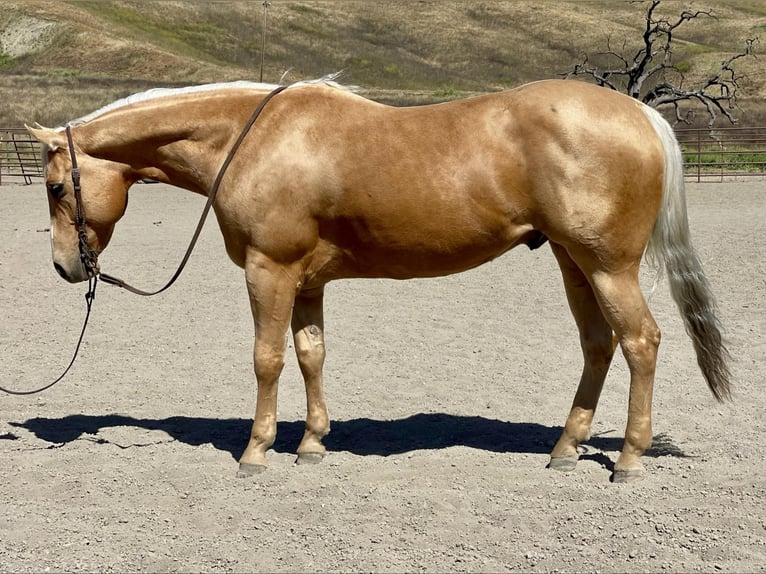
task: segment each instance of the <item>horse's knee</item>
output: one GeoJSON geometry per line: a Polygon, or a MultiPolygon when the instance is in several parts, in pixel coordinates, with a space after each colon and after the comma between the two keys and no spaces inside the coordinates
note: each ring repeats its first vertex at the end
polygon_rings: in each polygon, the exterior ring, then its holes
{"type": "Polygon", "coordinates": [[[271,350],[256,350],[254,354],[254,367],[256,378],[260,381],[270,381],[278,378],[284,366],[284,352],[278,352],[271,350]]]}

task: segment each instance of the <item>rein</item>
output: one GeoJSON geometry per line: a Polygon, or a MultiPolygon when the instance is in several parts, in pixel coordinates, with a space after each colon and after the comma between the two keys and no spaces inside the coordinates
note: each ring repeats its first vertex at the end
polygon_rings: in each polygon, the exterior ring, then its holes
{"type": "Polygon", "coordinates": [[[177,269],[168,282],[161,288],[155,291],[146,291],[133,287],[120,279],[100,272],[97,253],[89,247],[84,209],[81,195],[80,170],[77,163],[71,132],[71,127],[67,124],[66,131],[72,166],[71,174],[76,206],[75,221],[78,237],[78,246],[81,261],[88,275],[88,291],[85,296],[86,302],[86,313],[81,331],[71,360],[62,374],[52,382],[40,388],[29,391],[17,391],[0,386],[0,391],[7,394],[21,396],[39,393],[50,388],[62,380],[72,367],[78,355],[88,323],[99,277],[105,283],[120,287],[141,296],[153,296],[167,290],[180,276],[189,259],[204,226],[208,214],[212,206],[225,173],[239,148],[265,106],[275,96],[288,86],[279,86],[263,98],[240,133],[219,170],[189,245],[177,269]]]}
{"type": "Polygon", "coordinates": [[[120,279],[104,273],[98,273],[103,282],[117,286],[135,294],[143,296],[152,296],[161,293],[169,288],[178,278],[181,274],[189,259],[204,226],[207,216],[214,201],[223,178],[238,149],[265,106],[273,97],[288,87],[280,86],[265,96],[253,113],[229,152],[219,171],[212,187],[198,223],[188,247],[176,271],[165,285],[156,291],[146,291],[132,286],[120,279]]]}

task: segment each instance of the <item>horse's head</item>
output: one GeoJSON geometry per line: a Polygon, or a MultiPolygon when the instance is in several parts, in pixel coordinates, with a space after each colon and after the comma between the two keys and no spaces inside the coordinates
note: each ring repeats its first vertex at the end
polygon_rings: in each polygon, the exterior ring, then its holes
{"type": "MultiPolygon", "coordinates": [[[[51,238],[53,263],[56,270],[63,278],[72,283],[86,280],[98,270],[87,267],[81,257],[81,239],[76,223],[77,206],[72,177],[72,161],[65,131],[45,128],[26,128],[43,146],[43,161],[45,165],[45,183],[47,191],[51,221],[51,238]]],[[[124,213],[127,203],[128,189],[135,179],[131,177],[130,170],[124,165],[90,156],[79,147],[75,139],[75,154],[81,177],[81,206],[84,217],[83,240],[87,240],[87,247],[97,255],[102,252],[109,242],[115,225],[124,213]]]]}

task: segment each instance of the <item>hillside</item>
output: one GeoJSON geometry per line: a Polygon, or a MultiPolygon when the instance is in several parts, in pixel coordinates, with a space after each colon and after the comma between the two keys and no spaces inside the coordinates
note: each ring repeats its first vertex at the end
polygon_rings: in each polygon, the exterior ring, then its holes
{"type": "MultiPolygon", "coordinates": [[[[363,87],[370,96],[386,101],[417,102],[497,90],[537,79],[555,77],[571,68],[585,52],[604,50],[609,37],[613,46],[636,46],[644,24],[642,6],[614,0],[501,1],[465,2],[453,0],[390,0],[386,2],[355,0],[272,0],[267,19],[263,80],[276,83],[288,69],[287,81],[316,77],[342,69],[347,71],[346,81],[363,87]]],[[[87,112],[124,95],[159,85],[184,85],[246,78],[259,80],[263,10],[260,1],[119,0],[88,1],[0,0],[0,126],[35,121],[52,125],[87,112]]],[[[684,63],[689,80],[709,72],[729,54],[741,50],[745,39],[766,31],[766,4],[752,0],[713,0],[717,19],[700,18],[678,30],[675,61],[684,63]]],[[[766,65],[753,57],[740,68],[750,77],[739,115],[743,123],[766,122],[762,101],[766,100],[766,65]]],[[[687,3],[665,0],[662,13],[675,16],[687,3]]],[[[694,8],[704,8],[702,0],[694,8]]]]}

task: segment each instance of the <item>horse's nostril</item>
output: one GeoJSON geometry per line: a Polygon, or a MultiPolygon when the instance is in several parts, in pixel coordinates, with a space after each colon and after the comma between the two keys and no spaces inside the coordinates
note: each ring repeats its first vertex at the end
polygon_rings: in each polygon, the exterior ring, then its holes
{"type": "Polygon", "coordinates": [[[58,263],[54,263],[54,267],[56,271],[60,276],[66,280],[68,280],[68,277],[66,272],[62,266],[58,263]]]}

